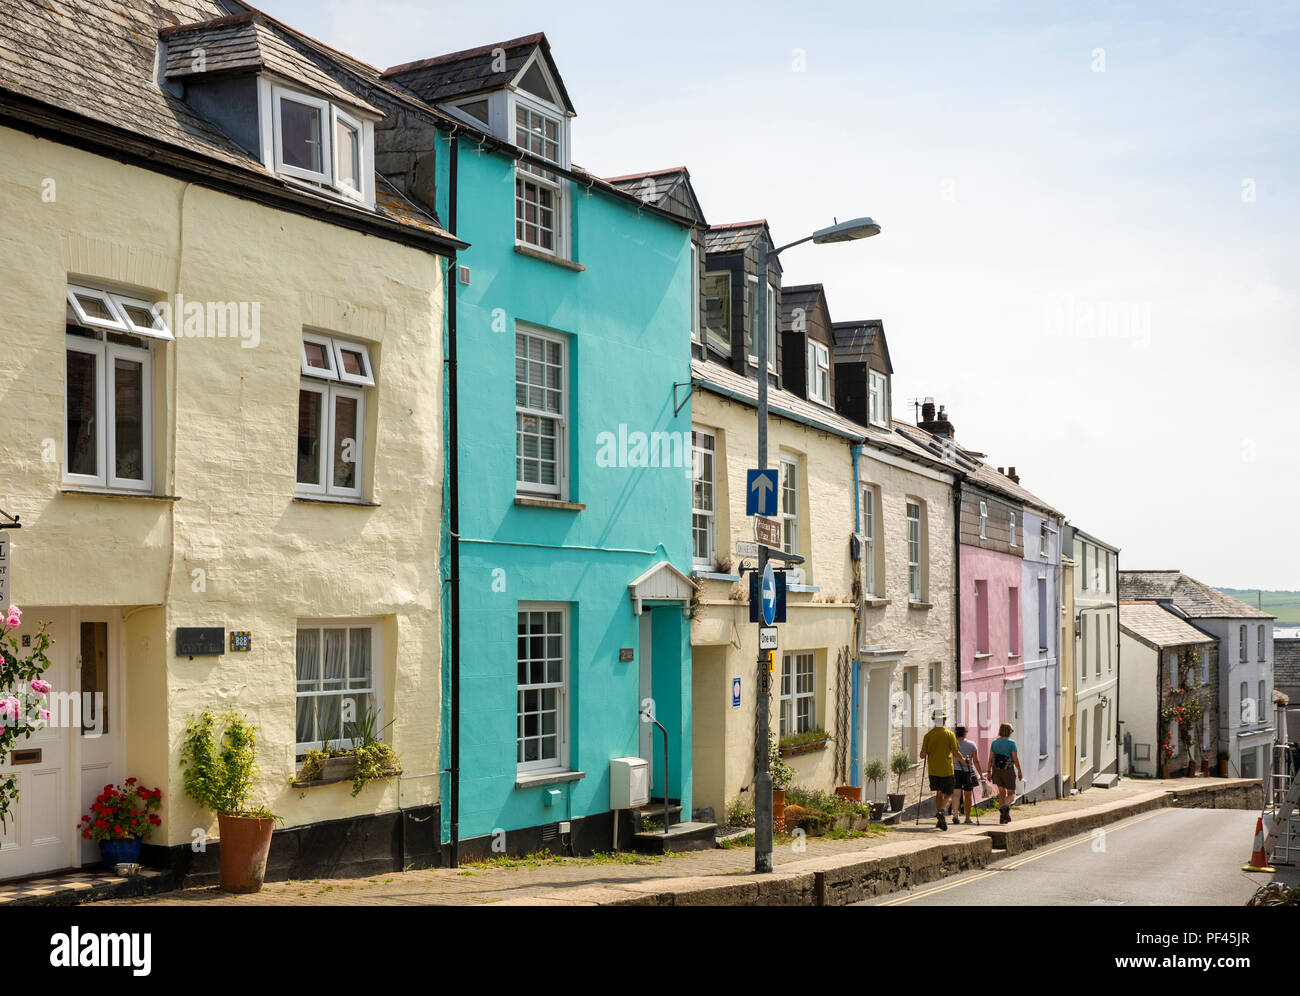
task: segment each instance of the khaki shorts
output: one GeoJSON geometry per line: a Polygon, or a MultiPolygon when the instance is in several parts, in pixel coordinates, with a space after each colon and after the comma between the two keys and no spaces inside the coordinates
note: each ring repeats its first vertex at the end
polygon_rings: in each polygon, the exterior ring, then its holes
{"type": "Polygon", "coordinates": [[[994,768],[991,773],[991,781],[997,787],[1014,790],[1016,785],[1016,778],[1013,766],[1004,768],[994,768]]]}

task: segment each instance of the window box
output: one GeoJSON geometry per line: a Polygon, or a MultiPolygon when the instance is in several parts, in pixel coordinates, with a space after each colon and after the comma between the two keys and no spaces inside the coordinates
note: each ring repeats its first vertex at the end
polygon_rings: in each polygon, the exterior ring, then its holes
{"type": "Polygon", "coordinates": [[[781,738],[778,742],[778,751],[781,757],[788,757],[825,750],[831,738],[824,729],[814,729],[800,733],[790,734],[781,738]]]}

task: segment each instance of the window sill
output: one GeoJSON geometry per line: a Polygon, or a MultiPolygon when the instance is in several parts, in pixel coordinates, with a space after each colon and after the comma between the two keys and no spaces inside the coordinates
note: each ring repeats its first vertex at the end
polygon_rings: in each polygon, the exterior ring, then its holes
{"type": "Polygon", "coordinates": [[[571,511],[581,511],[587,509],[585,504],[555,499],[516,496],[513,503],[517,506],[524,507],[547,508],[571,511]]]}
{"type": "Polygon", "coordinates": [[[740,575],[695,569],[691,573],[691,577],[717,581],[732,582],[738,582],[740,579],[740,575]]]}
{"type": "Polygon", "coordinates": [[[577,781],[585,778],[585,772],[564,770],[522,774],[516,776],[515,789],[521,789],[577,781]]]}
{"type": "Polygon", "coordinates": [[[181,500],[179,496],[171,495],[160,495],[149,492],[116,491],[92,489],[68,488],[60,488],[60,494],[75,496],[118,498],[150,500],[155,501],[168,501],[173,502],[181,500]]]}
{"type": "Polygon", "coordinates": [[[316,497],[310,497],[295,495],[293,501],[299,503],[357,507],[362,508],[377,508],[381,507],[379,503],[351,500],[342,498],[316,497]]]}
{"type": "Polygon", "coordinates": [[[534,249],[525,245],[515,244],[514,251],[519,254],[577,272],[582,272],[586,269],[584,265],[553,255],[541,250],[534,249]]]}
{"type": "Polygon", "coordinates": [[[820,593],[820,586],[802,584],[788,583],[786,587],[787,592],[794,593],[820,593]]]}
{"type": "Polygon", "coordinates": [[[892,604],[892,599],[873,596],[867,596],[862,599],[862,604],[868,608],[881,608],[892,604]]]}
{"type": "Polygon", "coordinates": [[[990,659],[993,655],[990,653],[977,653],[973,656],[975,660],[983,660],[990,659]]]}
{"type": "Polygon", "coordinates": [[[909,609],[928,610],[933,607],[933,603],[925,601],[915,600],[909,599],[908,604],[909,609]]]}

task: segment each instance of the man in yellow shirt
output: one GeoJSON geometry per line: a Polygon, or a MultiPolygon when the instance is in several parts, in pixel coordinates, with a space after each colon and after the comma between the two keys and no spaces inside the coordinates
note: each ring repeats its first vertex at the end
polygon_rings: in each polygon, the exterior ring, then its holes
{"type": "Polygon", "coordinates": [[[948,827],[945,818],[945,812],[949,801],[955,790],[955,781],[953,755],[960,750],[955,734],[944,727],[944,718],[937,713],[932,716],[933,726],[922,739],[920,757],[927,762],[930,789],[936,793],[937,828],[946,831],[948,827]]]}

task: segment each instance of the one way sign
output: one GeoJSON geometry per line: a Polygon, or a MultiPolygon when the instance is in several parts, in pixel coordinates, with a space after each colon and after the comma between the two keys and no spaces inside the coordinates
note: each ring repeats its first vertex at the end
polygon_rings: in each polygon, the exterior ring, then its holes
{"type": "Polygon", "coordinates": [[[747,470],[746,515],[775,516],[777,512],[778,470],[774,468],[760,470],[752,469],[747,470]]]}

